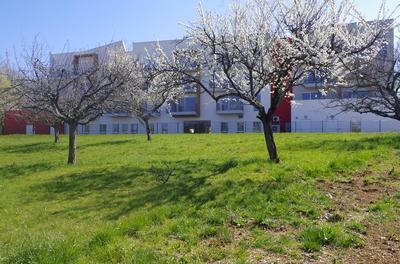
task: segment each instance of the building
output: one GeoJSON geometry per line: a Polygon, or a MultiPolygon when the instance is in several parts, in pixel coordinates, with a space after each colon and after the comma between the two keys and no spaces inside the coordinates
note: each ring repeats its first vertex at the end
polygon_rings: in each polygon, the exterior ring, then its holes
{"type": "MultiPolygon", "coordinates": [[[[195,85],[186,85],[185,90],[185,96],[176,103],[163,107],[150,121],[150,126],[153,132],[157,134],[192,133],[229,133],[262,132],[262,123],[257,118],[257,112],[253,107],[233,98],[216,102],[208,95],[195,85]]],[[[326,104],[329,100],[330,96],[323,96],[319,91],[320,87],[318,79],[311,75],[303,87],[294,87],[293,91],[297,104],[292,105],[290,100],[283,101],[274,116],[272,125],[275,132],[338,132],[363,131],[367,132],[400,131],[400,122],[394,120],[386,119],[371,114],[363,115],[355,113],[340,113],[340,109],[326,108],[326,104]]],[[[138,119],[128,113],[120,112],[113,112],[105,115],[87,125],[78,127],[79,134],[130,134],[145,133],[145,127],[138,119]]],[[[146,42],[134,43],[131,52],[126,50],[124,43],[121,41],[86,51],[56,54],[51,55],[52,66],[69,60],[71,67],[77,67],[83,64],[93,63],[102,58],[106,49],[121,49],[140,57],[155,49],[157,42],[146,42]]],[[[35,133],[33,124],[13,121],[9,118],[5,121],[6,133],[35,133]]],[[[166,53],[178,46],[184,45],[183,41],[173,40],[158,42],[166,53]]],[[[268,106],[270,99],[269,89],[265,88],[260,95],[260,99],[263,104],[268,106]]],[[[393,34],[389,35],[389,44],[386,48],[385,56],[389,56],[394,49],[393,34]]],[[[359,96],[349,91],[343,91],[349,98],[359,96]]],[[[51,131],[46,128],[46,133],[51,131]]],[[[37,134],[40,129],[36,129],[37,134]]]]}
{"type": "MultiPolygon", "coordinates": [[[[342,112],[340,108],[331,107],[331,100],[337,98],[344,98],[348,100],[353,100],[368,95],[373,96],[374,92],[374,88],[356,89],[347,89],[337,90],[324,95],[320,92],[323,80],[313,74],[309,74],[306,79],[303,86],[294,88],[295,100],[297,104],[293,105],[291,111],[291,124],[292,132],[381,132],[400,131],[400,122],[392,119],[382,117],[372,114],[361,114],[353,112],[342,112]]],[[[394,31],[393,29],[386,34],[387,45],[380,51],[379,56],[382,58],[394,58],[394,31]]]]}
{"type": "MultiPolygon", "coordinates": [[[[150,121],[150,126],[153,132],[157,134],[186,133],[190,132],[199,133],[227,133],[262,132],[262,124],[256,117],[258,112],[250,105],[246,105],[240,101],[233,98],[230,100],[223,100],[216,102],[198,87],[194,85],[188,85],[185,89],[185,96],[176,103],[163,107],[150,121]]],[[[128,134],[145,133],[145,127],[138,119],[125,112],[113,112],[105,115],[93,122],[87,125],[78,127],[79,134],[128,134]]],[[[52,54],[51,60],[53,65],[57,65],[57,63],[64,63],[66,59],[73,65],[84,63],[89,63],[90,59],[95,60],[103,54],[106,49],[114,48],[126,50],[123,42],[119,41],[111,44],[86,51],[74,53],[52,54]]],[[[285,101],[278,110],[273,124],[275,131],[286,132],[290,132],[291,112],[290,101],[285,101]]],[[[156,48],[157,42],[142,42],[140,43],[134,43],[130,52],[139,57],[142,57],[156,48]]],[[[178,40],[160,41],[159,43],[165,52],[169,52],[176,47],[185,44],[178,40]]],[[[268,105],[270,98],[270,94],[267,88],[260,95],[260,99],[264,104],[268,105]]]]}
{"type": "MultiPolygon", "coordinates": [[[[4,127],[4,134],[29,134],[27,135],[37,134],[41,135],[52,134],[54,133],[54,129],[49,126],[49,125],[42,122],[30,122],[24,119],[21,111],[9,111],[5,113],[4,122],[5,126],[4,127]]],[[[60,134],[64,133],[64,126],[60,126],[60,134]]]]}

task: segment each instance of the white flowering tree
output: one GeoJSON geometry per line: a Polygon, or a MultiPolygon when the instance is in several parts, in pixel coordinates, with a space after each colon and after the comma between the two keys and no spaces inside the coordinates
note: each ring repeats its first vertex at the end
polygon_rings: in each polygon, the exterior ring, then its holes
{"type": "Polygon", "coordinates": [[[146,57],[141,59],[131,56],[132,62],[130,65],[135,73],[130,80],[126,83],[122,103],[119,104],[123,111],[126,111],[132,114],[140,120],[144,125],[146,130],[147,140],[151,142],[152,136],[152,132],[149,123],[150,119],[159,115],[162,107],[168,107],[168,102],[175,100],[183,95],[182,82],[176,81],[179,75],[175,72],[162,72],[158,71],[160,65],[164,65],[166,56],[158,45],[153,54],[148,53],[146,57]]]}
{"type": "Polygon", "coordinates": [[[344,112],[356,112],[362,114],[371,113],[385,118],[389,118],[400,121],[400,46],[396,49],[394,54],[383,54],[383,58],[378,58],[371,63],[367,68],[361,69],[357,67],[352,67],[349,69],[354,77],[352,85],[347,85],[341,88],[352,91],[346,96],[340,96],[330,102],[328,106],[338,109],[344,112]]]}
{"type": "Polygon", "coordinates": [[[132,74],[130,65],[131,61],[124,50],[105,50],[102,54],[94,53],[86,54],[78,53],[70,57],[66,56],[52,62],[44,55],[42,46],[36,43],[24,55],[10,75],[13,95],[18,99],[18,107],[24,111],[36,113],[43,113],[67,124],[69,129],[69,145],[68,164],[76,164],[76,137],[78,125],[85,125],[114,109],[114,100],[120,93],[125,82],[130,79],[132,74]]]}
{"type": "Polygon", "coordinates": [[[249,0],[245,4],[235,3],[226,16],[203,10],[200,4],[197,20],[187,25],[187,47],[175,50],[173,58],[165,56],[163,65],[159,71],[178,73],[180,79],[190,80],[201,86],[202,90],[216,100],[233,96],[258,109],[258,117],[262,123],[268,155],[271,161],[280,162],[270,123],[276,110],[284,98],[292,97],[292,88],[303,83],[306,75],[311,71],[329,80],[335,79],[336,82],[344,82],[346,74],[345,64],[354,63],[361,60],[365,62],[376,55],[384,41],[384,35],[390,25],[381,21],[367,22],[355,8],[350,0],[249,0]],[[256,98],[266,90],[270,90],[271,102],[267,105],[256,98]],[[197,74],[192,70],[194,66],[203,74],[197,74]]]}

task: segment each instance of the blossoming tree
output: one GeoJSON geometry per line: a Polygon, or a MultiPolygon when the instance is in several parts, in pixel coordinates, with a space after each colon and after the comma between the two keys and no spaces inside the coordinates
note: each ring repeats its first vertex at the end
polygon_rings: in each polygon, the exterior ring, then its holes
{"type": "Polygon", "coordinates": [[[123,86],[131,77],[134,68],[127,64],[132,63],[125,50],[105,48],[102,52],[80,53],[70,53],[55,60],[50,60],[44,55],[43,46],[35,42],[29,50],[22,57],[20,63],[10,71],[11,91],[14,97],[18,99],[18,105],[21,110],[34,113],[44,113],[59,121],[68,124],[69,132],[69,145],[68,164],[76,164],[76,137],[78,125],[84,125],[115,109],[115,98],[120,95],[123,86]]]}
{"type": "Polygon", "coordinates": [[[123,95],[121,97],[121,101],[118,107],[123,111],[126,111],[139,119],[144,124],[146,131],[148,141],[150,141],[152,137],[152,133],[149,122],[151,118],[156,117],[160,112],[162,107],[168,107],[168,102],[175,100],[183,95],[182,82],[176,81],[179,75],[173,71],[169,72],[161,72],[157,70],[160,64],[165,64],[165,55],[157,44],[153,53],[149,53],[143,58],[137,58],[132,55],[131,57],[132,63],[128,64],[133,68],[131,70],[135,73],[124,86],[125,87],[123,95]]]}
{"type": "Polygon", "coordinates": [[[276,110],[284,98],[292,97],[292,88],[303,83],[305,77],[311,70],[327,80],[345,81],[346,71],[344,65],[361,60],[365,62],[376,55],[383,44],[385,32],[390,25],[381,21],[369,22],[357,11],[350,0],[337,1],[333,0],[248,0],[245,4],[235,3],[227,15],[220,15],[199,7],[197,20],[185,26],[187,34],[186,47],[174,50],[172,57],[166,56],[159,59],[164,61],[158,69],[162,72],[175,72],[178,79],[190,80],[198,85],[215,100],[234,96],[258,110],[257,118],[262,122],[264,135],[270,161],[280,162],[270,123],[276,110]],[[269,90],[271,101],[268,105],[258,100],[260,94],[269,90]],[[199,74],[192,70],[194,64],[197,68],[199,74]]]}

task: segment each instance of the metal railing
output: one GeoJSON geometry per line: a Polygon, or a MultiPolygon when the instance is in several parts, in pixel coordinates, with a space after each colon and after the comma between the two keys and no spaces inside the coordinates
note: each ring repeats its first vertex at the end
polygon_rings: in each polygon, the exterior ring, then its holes
{"type": "MultiPolygon", "coordinates": [[[[318,121],[310,120],[299,120],[291,122],[272,125],[274,132],[310,133],[308,132],[327,133],[356,132],[400,132],[400,122],[393,120],[381,120],[373,121],[353,120],[349,121],[327,120],[318,121]]],[[[200,129],[194,126],[194,134],[198,131],[213,133],[261,133],[263,129],[261,121],[239,121],[209,121],[207,124],[207,129],[200,129]]],[[[100,134],[143,134],[146,132],[144,125],[138,122],[136,123],[120,122],[122,123],[112,123],[102,124],[101,129],[99,124],[89,124],[89,128],[81,126],[78,130],[79,133],[100,134]],[[116,125],[120,126],[117,131],[116,125]]],[[[174,134],[187,132],[191,130],[185,129],[191,124],[185,124],[184,120],[179,122],[150,122],[150,126],[154,134],[174,134]]]]}

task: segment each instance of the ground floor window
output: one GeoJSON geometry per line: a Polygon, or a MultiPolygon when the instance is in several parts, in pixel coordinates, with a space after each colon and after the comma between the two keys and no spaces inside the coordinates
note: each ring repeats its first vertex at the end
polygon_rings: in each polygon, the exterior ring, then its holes
{"type": "Polygon", "coordinates": [[[82,130],[82,134],[89,134],[90,132],[90,125],[86,124],[88,125],[83,125],[82,130]]]}
{"type": "Polygon", "coordinates": [[[168,134],[168,123],[162,123],[161,126],[161,133],[164,134],[168,134]]]}
{"type": "Polygon", "coordinates": [[[100,134],[106,134],[107,132],[107,125],[105,124],[100,124],[99,130],[100,134]]]}
{"type": "Polygon", "coordinates": [[[119,134],[119,124],[113,124],[113,134],[119,134]]]}
{"type": "Polygon", "coordinates": [[[239,133],[243,133],[245,129],[243,128],[245,128],[244,123],[245,122],[237,122],[237,132],[239,133]]]}
{"type": "Polygon", "coordinates": [[[123,134],[127,134],[128,132],[128,126],[129,128],[128,124],[122,124],[122,132],[123,134]]]}
{"type": "Polygon", "coordinates": [[[255,122],[253,122],[253,132],[261,132],[262,130],[262,126],[261,122],[257,121],[255,122]]]}
{"type": "Polygon", "coordinates": [[[221,133],[228,133],[228,123],[226,122],[221,122],[221,133]]]}
{"type": "Polygon", "coordinates": [[[137,134],[138,132],[138,124],[131,124],[131,134],[137,134]]]}

